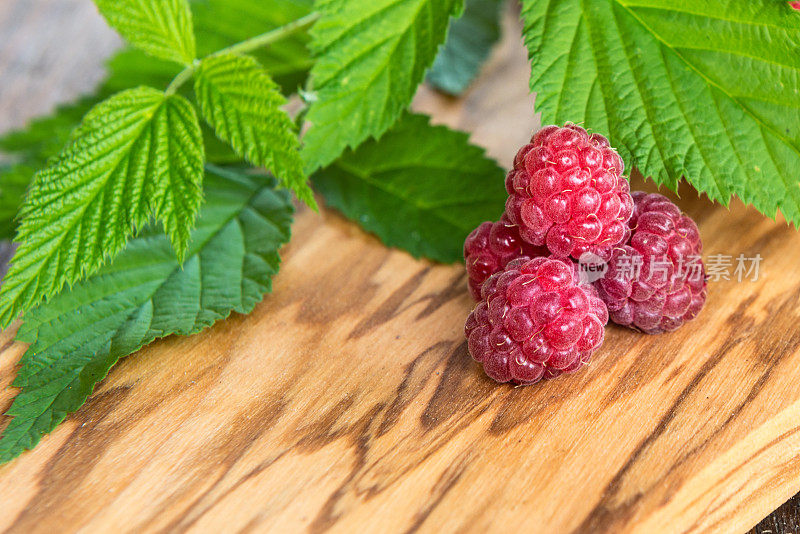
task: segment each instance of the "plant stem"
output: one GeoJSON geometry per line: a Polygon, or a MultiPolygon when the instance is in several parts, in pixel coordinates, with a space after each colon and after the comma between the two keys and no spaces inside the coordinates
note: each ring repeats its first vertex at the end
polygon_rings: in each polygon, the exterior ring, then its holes
{"type": "Polygon", "coordinates": [[[177,75],[171,82],[165,91],[165,94],[169,96],[173,94],[185,83],[192,77],[196,69],[199,64],[199,60],[195,60],[192,64],[188,66],[177,75]]]}
{"type": "Polygon", "coordinates": [[[313,24],[320,16],[319,12],[313,12],[306,16],[273,30],[238,43],[216,52],[214,55],[223,54],[229,54],[245,53],[262,47],[279,40],[297,31],[305,28],[313,24]]]}
{"type": "MultiPolygon", "coordinates": [[[[317,11],[313,13],[270,31],[235,44],[211,54],[212,55],[246,53],[265,46],[288,36],[295,32],[306,28],[314,23],[321,16],[317,11]]],[[[196,60],[190,65],[189,65],[174,78],[165,91],[166,95],[172,95],[193,76],[194,72],[200,64],[200,60],[196,60]]]]}

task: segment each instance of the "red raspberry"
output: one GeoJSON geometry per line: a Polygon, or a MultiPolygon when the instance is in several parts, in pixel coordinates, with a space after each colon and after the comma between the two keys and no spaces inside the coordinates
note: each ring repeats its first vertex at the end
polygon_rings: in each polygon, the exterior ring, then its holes
{"type": "Polygon", "coordinates": [[[634,192],[635,211],[630,222],[632,234],[628,244],[615,250],[606,275],[595,283],[601,297],[607,305],[613,322],[652,334],[675,330],[685,322],[696,317],[705,303],[707,286],[704,265],[700,258],[702,244],[697,226],[690,217],[682,213],[678,207],[663,195],[634,192]]]}
{"type": "Polygon", "coordinates": [[[497,381],[528,384],[577,370],[586,363],[604,340],[604,326],[608,320],[608,313],[605,305],[590,285],[579,285],[577,266],[568,260],[557,259],[551,256],[524,260],[520,259],[509,262],[505,270],[492,275],[482,286],[482,299],[466,320],[465,329],[470,354],[476,361],[481,362],[487,375],[497,381]]]}
{"type": "Polygon", "coordinates": [[[633,203],[628,182],[622,175],[624,165],[622,159],[603,136],[595,133],[590,135],[580,126],[568,123],[565,127],[547,126],[538,131],[532,138],[530,143],[521,148],[515,158],[514,167],[506,179],[506,186],[509,196],[505,209],[511,222],[520,226],[521,238],[537,246],[546,245],[552,255],[578,259],[584,252],[591,252],[606,260],[610,259],[614,247],[624,242],[628,236],[627,223],[633,211],[633,203]]]}
{"type": "Polygon", "coordinates": [[[520,237],[518,227],[513,225],[504,214],[498,222],[484,222],[469,234],[464,243],[464,256],[469,280],[468,281],[470,292],[475,300],[480,300],[481,287],[484,281],[493,274],[505,268],[509,261],[522,257],[531,258],[548,254],[545,247],[536,247],[525,242],[520,237]]]}

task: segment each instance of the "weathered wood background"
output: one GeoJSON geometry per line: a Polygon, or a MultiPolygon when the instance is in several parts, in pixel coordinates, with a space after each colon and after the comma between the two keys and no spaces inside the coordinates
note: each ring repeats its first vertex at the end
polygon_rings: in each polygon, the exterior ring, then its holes
{"type": "MultiPolygon", "coordinates": [[[[708,254],[764,256],[759,281],[711,283],[707,307],[699,319],[673,334],[650,337],[611,327],[601,351],[586,372],[529,388],[494,385],[469,358],[461,331],[471,305],[461,267],[430,264],[386,247],[334,213],[300,211],[275,290],[251,315],[234,317],[197,336],[157,342],[118,365],[85,406],[31,452],[0,469],[0,530],[9,532],[124,531],[408,531],[657,532],[743,532],[800,490],[800,234],[737,203],[729,210],[711,204],[686,187],[679,204],[699,222],[708,254]]],[[[90,87],[102,76],[101,59],[120,43],[97,16],[89,0],[5,0],[0,5],[0,130],[13,127],[90,87]]],[[[463,100],[446,99],[423,89],[414,104],[440,121],[466,130],[506,166],[537,124],[526,83],[528,68],[519,39],[512,34],[500,47],[478,83],[463,100]]],[[[26,347],[12,342],[14,329],[0,334],[0,410],[10,406],[15,364],[26,347]]]]}

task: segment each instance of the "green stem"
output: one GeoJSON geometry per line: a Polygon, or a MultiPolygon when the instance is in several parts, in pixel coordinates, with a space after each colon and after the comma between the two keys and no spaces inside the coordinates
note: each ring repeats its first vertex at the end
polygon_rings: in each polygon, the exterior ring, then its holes
{"type": "Polygon", "coordinates": [[[195,60],[192,64],[188,66],[177,75],[171,82],[165,91],[165,94],[169,96],[173,94],[192,77],[197,67],[200,63],[199,60],[195,60]]]}
{"type": "Polygon", "coordinates": [[[233,45],[217,52],[213,55],[224,54],[232,54],[245,53],[265,46],[281,39],[299,30],[304,29],[312,25],[320,16],[319,12],[314,12],[306,16],[296,20],[283,26],[233,45]]]}
{"type": "MultiPolygon", "coordinates": [[[[235,44],[216,52],[212,55],[247,53],[270,44],[286,37],[299,30],[305,29],[313,24],[321,15],[317,12],[313,13],[280,27],[265,33],[235,44]]],[[[165,92],[168,95],[172,95],[183,85],[190,80],[201,61],[196,59],[192,64],[188,66],[177,75],[168,86],[165,92]]]]}

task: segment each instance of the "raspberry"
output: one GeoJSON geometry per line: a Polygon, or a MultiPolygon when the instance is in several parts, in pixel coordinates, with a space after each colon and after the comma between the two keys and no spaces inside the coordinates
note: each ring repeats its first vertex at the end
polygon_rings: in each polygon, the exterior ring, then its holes
{"type": "Polygon", "coordinates": [[[696,317],[706,301],[706,286],[705,269],[701,259],[702,244],[697,226],[690,217],[682,213],[678,207],[663,195],[635,192],[633,196],[635,208],[630,222],[632,233],[629,243],[615,250],[606,275],[595,283],[601,297],[608,307],[612,322],[653,334],[676,330],[685,322],[696,317]]]}
{"type": "Polygon", "coordinates": [[[483,284],[481,293],[482,299],[469,316],[464,327],[470,353],[475,360],[481,363],[487,375],[497,381],[528,384],[577,370],[587,363],[604,339],[604,326],[608,320],[608,311],[592,286],[579,284],[577,266],[570,261],[549,256],[528,260],[522,259],[512,260],[503,271],[494,274],[483,284]]]}
{"type": "Polygon", "coordinates": [[[628,238],[628,221],[634,209],[628,182],[622,175],[624,167],[622,159],[603,136],[595,133],[590,135],[580,126],[568,123],[565,127],[547,126],[535,133],[530,143],[522,147],[516,155],[513,168],[505,181],[509,197],[505,208],[511,222],[519,226],[521,237],[535,246],[546,245],[552,255],[565,258],[571,256],[576,259],[588,251],[608,261],[614,248],[628,238]]]}
{"type": "Polygon", "coordinates": [[[475,300],[480,300],[481,287],[484,281],[493,274],[505,268],[510,261],[521,257],[531,258],[548,254],[545,247],[536,247],[525,242],[520,237],[518,227],[513,225],[504,214],[498,222],[484,222],[469,234],[464,243],[464,255],[468,276],[468,283],[471,294],[475,300]]]}

